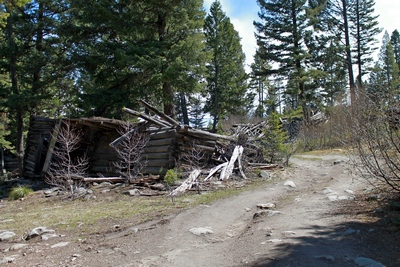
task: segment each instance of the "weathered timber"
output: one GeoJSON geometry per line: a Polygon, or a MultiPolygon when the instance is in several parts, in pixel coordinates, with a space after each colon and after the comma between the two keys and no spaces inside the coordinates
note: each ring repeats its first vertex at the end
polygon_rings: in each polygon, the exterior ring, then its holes
{"type": "Polygon", "coordinates": [[[164,138],[162,139],[151,139],[147,142],[146,147],[160,146],[169,145],[174,142],[174,138],[164,138]]]}
{"type": "Polygon", "coordinates": [[[227,166],[229,162],[225,162],[221,164],[216,166],[211,169],[209,175],[203,180],[205,181],[209,180],[213,175],[221,169],[226,167],[227,166]]]}
{"type": "Polygon", "coordinates": [[[177,121],[168,116],[162,112],[161,112],[143,100],[140,100],[139,103],[143,105],[143,106],[149,110],[162,118],[173,126],[178,126],[180,123],[177,121]]]}
{"type": "Polygon", "coordinates": [[[170,158],[168,157],[172,154],[170,153],[145,153],[147,154],[143,154],[142,153],[141,158],[145,160],[160,159],[165,159],[170,158]]]}
{"type": "Polygon", "coordinates": [[[163,127],[165,127],[172,126],[167,123],[152,117],[140,112],[135,111],[128,108],[123,108],[123,111],[128,113],[146,120],[157,125],[163,127]]]}
{"type": "Polygon", "coordinates": [[[225,180],[229,178],[233,172],[234,164],[239,156],[241,150],[243,153],[243,147],[241,146],[236,146],[233,152],[230,160],[227,166],[222,169],[220,176],[220,180],[225,180]]]}
{"type": "Polygon", "coordinates": [[[174,163],[174,161],[166,159],[151,159],[153,160],[148,160],[146,166],[150,167],[163,166],[169,166],[169,165],[174,163]]]}
{"type": "Polygon", "coordinates": [[[183,133],[185,133],[190,136],[196,137],[202,139],[215,140],[220,139],[227,140],[235,142],[238,140],[234,137],[221,135],[201,130],[196,129],[192,129],[185,127],[184,128],[178,131],[178,132],[183,133]]]}
{"type": "Polygon", "coordinates": [[[175,196],[179,194],[183,193],[187,190],[190,189],[200,175],[201,174],[201,170],[200,169],[196,169],[192,171],[192,172],[186,180],[178,187],[169,194],[171,196],[175,196]]]}
{"type": "Polygon", "coordinates": [[[156,153],[171,152],[171,146],[169,145],[164,145],[166,146],[145,147],[143,152],[143,156],[144,155],[148,153],[156,153]]]}

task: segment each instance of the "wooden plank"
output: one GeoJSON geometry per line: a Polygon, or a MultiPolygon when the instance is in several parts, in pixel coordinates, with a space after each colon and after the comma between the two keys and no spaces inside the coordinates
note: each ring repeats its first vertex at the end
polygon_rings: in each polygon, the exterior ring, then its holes
{"type": "Polygon", "coordinates": [[[128,113],[146,120],[162,127],[164,127],[173,126],[168,123],[162,121],[154,118],[143,113],[132,110],[128,108],[122,108],[123,111],[128,113]]]}
{"type": "Polygon", "coordinates": [[[143,105],[146,108],[152,112],[159,116],[165,120],[170,124],[174,126],[178,126],[180,123],[162,112],[161,112],[154,107],[149,104],[143,100],[140,100],[139,103],[143,105]]]}
{"type": "Polygon", "coordinates": [[[58,134],[62,123],[62,119],[60,119],[54,128],[54,129],[47,153],[46,157],[42,171],[42,173],[46,173],[50,165],[52,158],[54,150],[55,145],[57,140],[58,134]]]}
{"type": "Polygon", "coordinates": [[[144,152],[143,152],[144,154],[149,153],[157,153],[170,152],[172,149],[170,145],[165,145],[167,146],[160,146],[150,147],[146,147],[144,148],[144,152]]]}
{"type": "Polygon", "coordinates": [[[162,139],[157,139],[149,140],[146,145],[146,147],[161,146],[169,145],[173,143],[174,138],[164,138],[162,139]]]}

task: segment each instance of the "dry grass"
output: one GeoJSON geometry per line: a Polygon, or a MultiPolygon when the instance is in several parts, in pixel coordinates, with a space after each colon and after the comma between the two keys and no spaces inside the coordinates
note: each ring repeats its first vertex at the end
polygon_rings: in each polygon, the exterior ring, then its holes
{"type": "Polygon", "coordinates": [[[223,198],[227,198],[239,194],[245,190],[251,190],[260,185],[270,183],[270,181],[259,180],[246,182],[245,186],[238,187],[233,183],[231,187],[219,190],[204,192],[202,194],[192,193],[188,193],[183,196],[175,198],[174,202],[168,197],[164,196],[142,197],[133,197],[113,191],[105,193],[93,192],[98,197],[87,200],[80,199],[72,201],[70,200],[63,200],[55,197],[51,198],[45,198],[42,191],[38,191],[31,194],[23,200],[13,201],[4,200],[0,205],[0,229],[6,229],[14,232],[20,237],[25,237],[29,231],[36,227],[43,226],[50,228],[62,233],[73,233],[76,235],[89,235],[95,233],[100,233],[110,231],[114,225],[119,225],[127,227],[164,216],[174,212],[201,204],[208,204],[223,198]]]}

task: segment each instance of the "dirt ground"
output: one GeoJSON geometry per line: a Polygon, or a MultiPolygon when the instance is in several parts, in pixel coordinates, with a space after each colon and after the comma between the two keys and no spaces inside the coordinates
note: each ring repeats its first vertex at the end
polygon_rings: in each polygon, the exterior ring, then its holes
{"type": "Polygon", "coordinates": [[[389,201],[384,195],[376,193],[372,186],[352,173],[346,156],[338,151],[326,154],[294,156],[291,160],[291,167],[273,175],[274,182],[209,205],[201,205],[126,229],[119,229],[81,238],[78,233],[71,233],[62,240],[67,242],[58,247],[54,247],[60,240],[31,240],[21,249],[8,250],[14,243],[0,242],[3,258],[8,257],[13,259],[0,265],[9,266],[91,266],[184,267],[219,266],[223,267],[256,266],[296,266],[303,267],[340,266],[400,266],[400,249],[398,212],[388,208],[389,201]],[[256,205],[271,203],[277,207],[269,209],[259,209],[256,205]],[[372,259],[376,265],[361,265],[363,258],[372,259]]]}

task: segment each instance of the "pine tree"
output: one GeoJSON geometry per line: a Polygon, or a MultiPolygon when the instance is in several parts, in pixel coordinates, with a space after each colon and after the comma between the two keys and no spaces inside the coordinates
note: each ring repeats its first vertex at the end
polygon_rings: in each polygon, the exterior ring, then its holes
{"type": "Polygon", "coordinates": [[[399,71],[399,67],[395,60],[395,56],[393,46],[392,46],[388,32],[385,32],[382,42],[381,49],[379,55],[379,59],[374,68],[370,78],[370,82],[368,88],[368,92],[372,95],[375,102],[387,106],[387,105],[391,106],[399,101],[400,89],[399,71]]]}
{"type": "Polygon", "coordinates": [[[398,30],[397,29],[393,31],[391,37],[391,41],[393,48],[396,61],[399,66],[400,62],[400,34],[398,30]]]}
{"type": "Polygon", "coordinates": [[[205,107],[205,112],[210,112],[213,119],[212,131],[215,132],[219,120],[225,116],[230,114],[243,115],[247,112],[246,107],[249,103],[246,93],[247,85],[246,83],[247,75],[244,69],[245,56],[242,50],[238,33],[234,28],[230,20],[223,11],[219,1],[214,1],[210,8],[210,12],[206,18],[204,29],[206,37],[206,49],[211,55],[211,59],[207,65],[207,80],[208,84],[207,89],[207,99],[205,107]]]}
{"type": "Polygon", "coordinates": [[[175,0],[161,1],[135,1],[129,0],[109,2],[105,0],[95,1],[85,1],[71,0],[71,9],[69,17],[68,31],[71,35],[73,59],[79,74],[78,79],[79,89],[82,93],[82,110],[92,111],[90,115],[113,116],[119,116],[123,106],[137,107],[137,100],[142,97],[153,105],[163,107],[166,114],[175,117],[174,102],[175,92],[191,93],[200,89],[199,81],[203,76],[206,56],[204,52],[204,35],[202,31],[205,13],[202,8],[202,1],[198,0],[180,1],[175,0]]]}
{"type": "Polygon", "coordinates": [[[349,20],[351,23],[350,30],[351,28],[351,35],[355,43],[352,50],[355,56],[354,64],[357,64],[358,70],[357,82],[359,86],[363,85],[362,78],[367,72],[370,63],[374,61],[373,54],[377,49],[376,45],[377,41],[375,37],[382,31],[378,26],[377,16],[372,14],[375,12],[374,7],[375,3],[374,0],[353,0],[353,2],[349,13],[349,20]]]}
{"type": "Polygon", "coordinates": [[[290,76],[291,82],[290,89],[288,86],[287,94],[293,101],[295,108],[299,105],[306,109],[306,88],[305,84],[309,79],[306,69],[306,59],[308,56],[304,42],[304,38],[308,20],[306,14],[306,0],[292,0],[288,1],[270,0],[257,0],[260,7],[259,17],[262,22],[253,22],[257,32],[256,37],[260,53],[260,57],[264,60],[270,61],[273,68],[265,70],[264,75],[278,75],[282,77],[290,76]]]}

